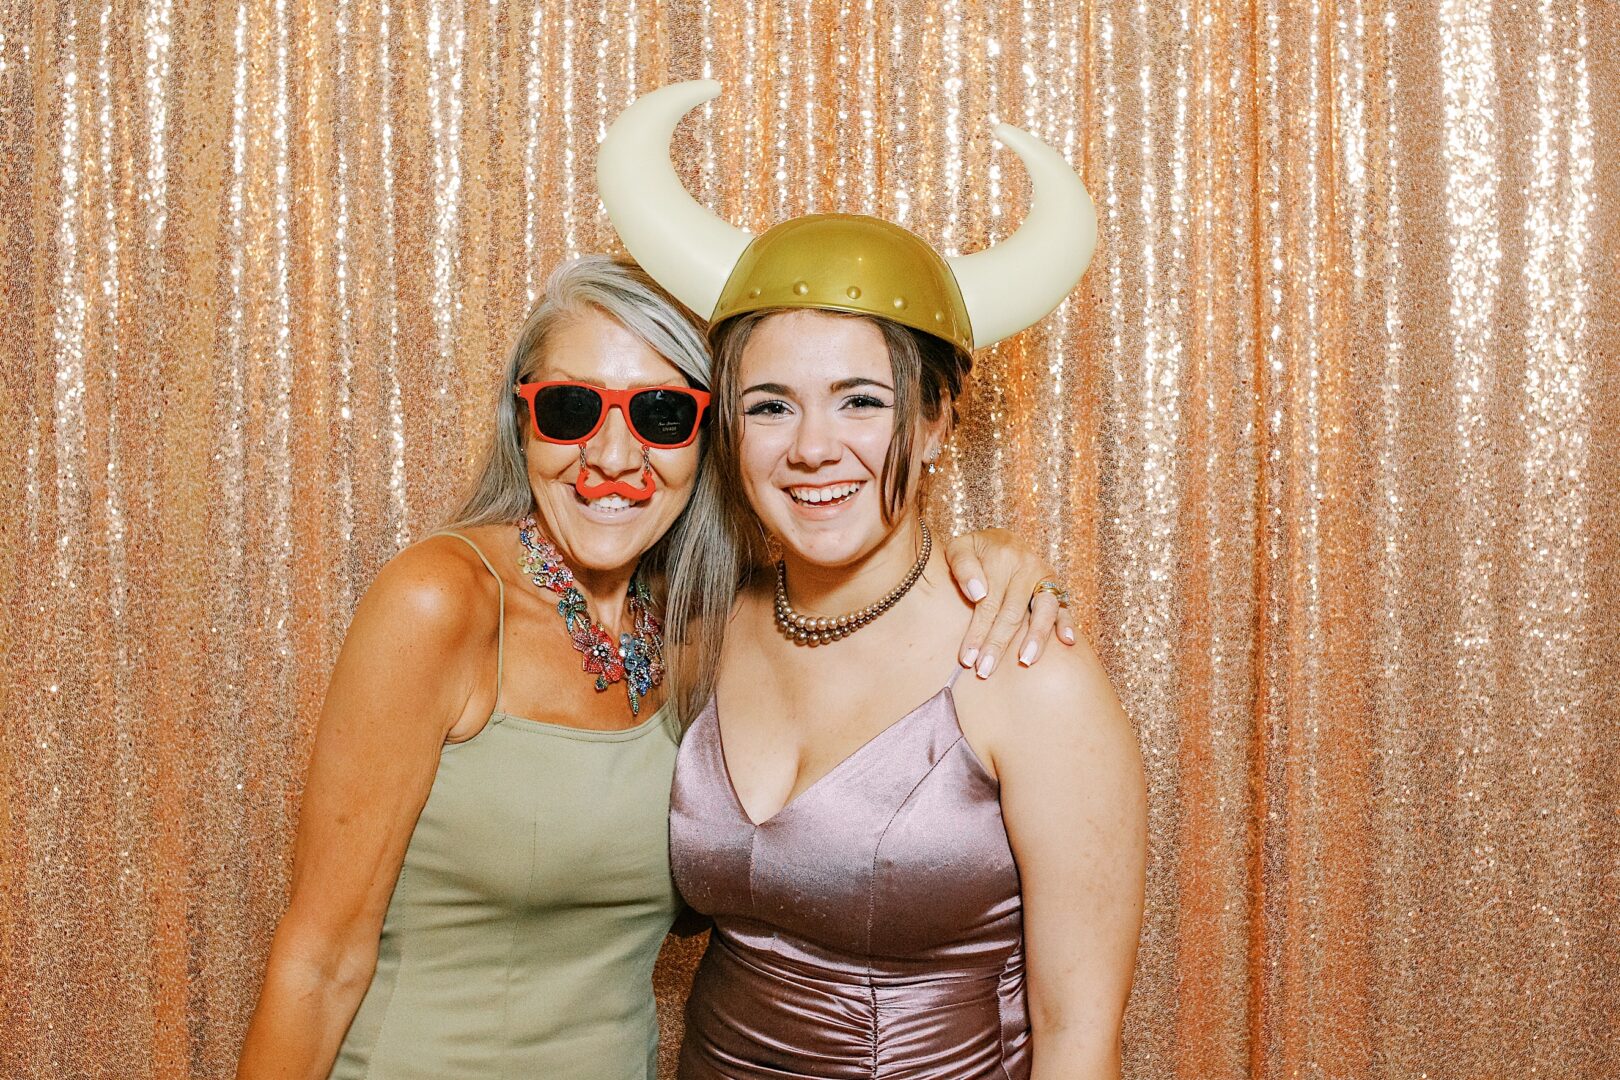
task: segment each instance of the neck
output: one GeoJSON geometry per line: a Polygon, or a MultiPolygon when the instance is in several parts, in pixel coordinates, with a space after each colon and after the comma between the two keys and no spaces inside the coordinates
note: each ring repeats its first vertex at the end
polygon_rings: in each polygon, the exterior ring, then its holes
{"type": "Polygon", "coordinates": [[[628,592],[635,570],[634,566],[606,571],[583,571],[570,565],[574,575],[574,583],[586,600],[588,615],[612,635],[633,631],[628,608],[628,592]]]}
{"type": "Polygon", "coordinates": [[[628,607],[629,588],[640,562],[605,570],[596,570],[580,567],[550,536],[537,519],[533,535],[555,549],[571,572],[574,585],[585,599],[588,616],[608,632],[616,636],[621,633],[634,631],[628,607]]]}
{"type": "Polygon", "coordinates": [[[912,513],[906,515],[878,546],[854,562],[838,566],[819,565],[805,561],[791,552],[785,552],[783,558],[786,567],[789,603],[801,614],[809,616],[837,616],[855,611],[881,598],[897,586],[915,563],[921,550],[921,533],[918,516],[912,513]]]}

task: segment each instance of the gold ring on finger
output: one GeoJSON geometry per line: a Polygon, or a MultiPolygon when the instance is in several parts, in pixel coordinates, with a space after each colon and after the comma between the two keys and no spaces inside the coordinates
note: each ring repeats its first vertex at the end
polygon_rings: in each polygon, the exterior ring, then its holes
{"type": "Polygon", "coordinates": [[[1055,581],[1043,580],[1035,588],[1035,595],[1045,592],[1052,594],[1060,607],[1067,608],[1070,603],[1070,594],[1064,587],[1055,581]]]}

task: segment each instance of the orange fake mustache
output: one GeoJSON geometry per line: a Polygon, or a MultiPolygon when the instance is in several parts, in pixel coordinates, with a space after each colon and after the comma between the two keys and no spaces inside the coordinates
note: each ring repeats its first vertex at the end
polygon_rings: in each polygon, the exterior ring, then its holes
{"type": "Polygon", "coordinates": [[[594,485],[589,483],[587,467],[581,468],[576,479],[575,487],[578,494],[587,500],[592,500],[610,495],[618,495],[630,500],[638,502],[650,499],[657,488],[649,465],[644,469],[642,477],[643,486],[638,488],[622,481],[613,480],[594,485]]]}

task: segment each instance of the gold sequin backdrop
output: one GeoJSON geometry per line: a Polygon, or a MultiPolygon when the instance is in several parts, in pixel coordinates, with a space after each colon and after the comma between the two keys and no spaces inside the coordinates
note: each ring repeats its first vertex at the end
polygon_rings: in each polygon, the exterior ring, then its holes
{"type": "MultiPolygon", "coordinates": [[[[983,356],[936,512],[942,524],[1013,526],[1062,565],[1139,730],[1150,777],[1152,850],[1147,915],[1126,1051],[1131,1078],[1619,1076],[1617,696],[1620,343],[1615,322],[1620,202],[1620,15],[1608,0],[1153,0],[906,4],[859,0],[707,5],[636,0],[260,0],[214,3],[0,1],[0,447],[0,635],[5,665],[0,1070],[8,1077],[227,1077],[287,882],[289,839],[322,685],[355,600],[384,560],[441,518],[486,430],[500,356],[549,266],[568,255],[617,245],[595,197],[591,165],[605,125],[639,90],[711,74],[727,93],[681,129],[673,152],[697,197],[752,228],[807,210],[875,211],[959,251],[1008,233],[1028,201],[1021,167],[986,134],[992,116],[1038,132],[1080,168],[1099,205],[1103,243],[1081,289],[1043,326],[983,356]]],[[[681,965],[660,976],[673,1005],[681,965]]]]}

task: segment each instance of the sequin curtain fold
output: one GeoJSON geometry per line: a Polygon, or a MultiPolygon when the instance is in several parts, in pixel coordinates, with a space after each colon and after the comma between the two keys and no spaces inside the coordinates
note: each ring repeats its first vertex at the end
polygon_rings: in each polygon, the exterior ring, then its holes
{"type": "MultiPolygon", "coordinates": [[[[1103,242],[1080,290],[1042,326],[982,355],[934,509],[940,525],[1016,527],[1062,566],[1141,737],[1151,792],[1149,901],[1125,1050],[1133,1079],[1617,1077],[1620,877],[1620,536],[1620,265],[1620,8],[1607,0],[897,2],[844,0],[712,4],[647,0],[0,3],[0,580],[4,760],[0,780],[0,1074],[22,1077],[229,1077],[285,888],[301,779],[325,677],[355,601],[383,561],[445,514],[488,422],[501,353],[551,265],[572,254],[618,247],[593,191],[594,150],[608,122],[635,94],[673,79],[714,76],[727,91],[678,132],[674,159],[697,198],[754,229],[807,210],[867,211],[896,219],[954,253],[1006,236],[1028,205],[1022,169],[988,134],[991,118],[1031,129],[1075,163],[1098,202],[1103,242]]],[[[676,1018],[690,946],[660,969],[666,1016],[676,1018]]]]}

